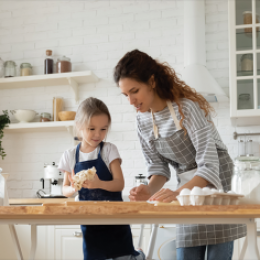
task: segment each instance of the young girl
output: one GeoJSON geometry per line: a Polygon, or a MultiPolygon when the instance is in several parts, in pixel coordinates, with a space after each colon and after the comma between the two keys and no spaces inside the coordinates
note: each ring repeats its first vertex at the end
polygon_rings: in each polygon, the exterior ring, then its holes
{"type": "MultiPolygon", "coordinates": [[[[121,159],[116,146],[107,142],[103,142],[107,135],[111,122],[111,117],[107,107],[101,100],[91,97],[83,101],[78,108],[75,119],[75,128],[81,141],[76,147],[65,151],[60,161],[58,168],[65,173],[63,187],[63,194],[68,197],[72,196],[76,191],[74,187],[70,184],[72,175],[84,170],[95,167],[97,171],[93,181],[87,181],[83,184],[83,188],[78,191],[79,195],[79,200],[99,200],[122,201],[121,191],[124,189],[124,181],[122,171],[120,166],[121,159]]],[[[131,231],[129,225],[82,225],[84,260],[103,260],[107,259],[128,260],[142,260],[146,258],[141,250],[138,252],[134,250],[131,231]]]]}

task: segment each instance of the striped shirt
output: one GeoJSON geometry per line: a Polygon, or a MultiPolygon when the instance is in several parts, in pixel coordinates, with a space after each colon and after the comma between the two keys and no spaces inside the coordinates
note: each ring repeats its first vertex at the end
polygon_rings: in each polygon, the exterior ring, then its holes
{"type": "MultiPolygon", "coordinates": [[[[219,177],[219,163],[217,149],[227,150],[227,148],[222,141],[217,130],[216,129],[210,116],[205,117],[204,110],[200,109],[199,105],[188,99],[182,99],[182,110],[185,117],[183,121],[183,126],[186,128],[188,137],[190,138],[196,151],[193,155],[198,167],[195,175],[202,177],[214,185],[217,189],[222,189],[223,186],[219,177]]],[[[160,156],[153,151],[150,141],[154,139],[152,116],[150,112],[140,113],[137,114],[137,123],[138,135],[145,160],[147,168],[148,176],[149,177],[153,175],[160,175],[165,176],[169,180],[171,175],[168,163],[162,161],[160,156]]],[[[169,110],[167,106],[161,111],[154,113],[154,119],[159,131],[159,138],[171,137],[177,130],[169,110]]],[[[178,120],[182,120],[176,102],[172,102],[172,104],[178,120]]],[[[168,159],[172,159],[172,154],[164,154],[168,159]]],[[[183,155],[184,161],[187,155],[183,155]]],[[[186,163],[190,163],[187,160],[186,163]]]]}

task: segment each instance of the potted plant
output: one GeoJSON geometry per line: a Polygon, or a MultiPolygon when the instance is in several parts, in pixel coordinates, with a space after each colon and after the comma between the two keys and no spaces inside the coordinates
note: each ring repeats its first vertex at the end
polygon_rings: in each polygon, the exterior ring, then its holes
{"type": "Polygon", "coordinates": [[[2,146],[2,142],[1,139],[3,138],[4,134],[3,129],[10,123],[10,119],[8,114],[8,110],[3,110],[3,114],[1,115],[0,116],[0,155],[2,158],[3,160],[6,155],[2,146]]]}

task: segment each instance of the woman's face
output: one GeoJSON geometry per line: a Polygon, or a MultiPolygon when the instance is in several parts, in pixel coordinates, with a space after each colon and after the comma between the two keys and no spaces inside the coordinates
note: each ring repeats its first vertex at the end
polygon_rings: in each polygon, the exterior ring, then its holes
{"type": "Polygon", "coordinates": [[[154,101],[156,95],[154,91],[155,83],[151,83],[150,85],[142,83],[130,78],[124,78],[119,80],[119,87],[121,91],[127,98],[130,104],[134,106],[138,111],[142,112],[146,112],[151,108],[154,101]]]}

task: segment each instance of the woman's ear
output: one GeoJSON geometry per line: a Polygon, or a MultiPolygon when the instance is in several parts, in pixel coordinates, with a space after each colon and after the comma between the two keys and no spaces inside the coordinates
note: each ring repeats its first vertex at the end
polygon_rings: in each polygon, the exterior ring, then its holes
{"type": "Polygon", "coordinates": [[[154,75],[152,75],[149,80],[149,84],[152,88],[153,90],[156,86],[154,78],[154,75]]]}

